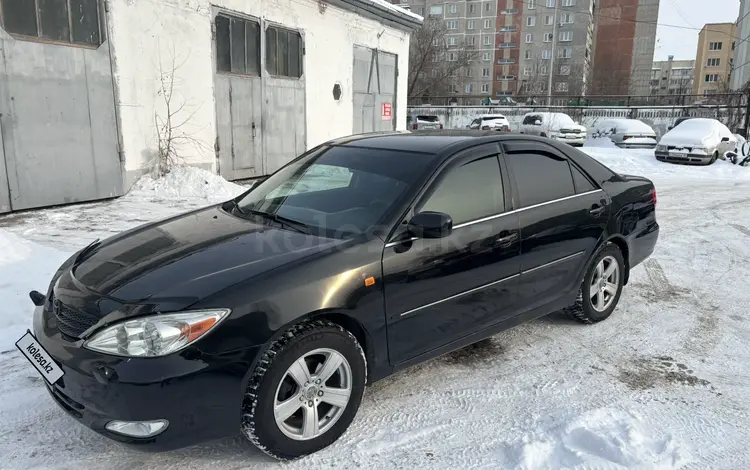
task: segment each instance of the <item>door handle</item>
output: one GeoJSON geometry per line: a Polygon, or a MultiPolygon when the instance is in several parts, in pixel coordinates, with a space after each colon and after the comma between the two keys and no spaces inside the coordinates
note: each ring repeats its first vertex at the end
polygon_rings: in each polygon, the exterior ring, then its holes
{"type": "Polygon", "coordinates": [[[598,217],[604,212],[605,208],[603,205],[594,204],[589,211],[589,213],[595,217],[598,217]]]}
{"type": "Polygon", "coordinates": [[[252,137],[255,138],[256,136],[256,126],[255,122],[252,122],[252,137]]]}
{"type": "Polygon", "coordinates": [[[500,237],[496,240],[496,243],[504,247],[510,245],[517,240],[518,240],[519,236],[518,233],[514,232],[506,236],[500,237]]]}

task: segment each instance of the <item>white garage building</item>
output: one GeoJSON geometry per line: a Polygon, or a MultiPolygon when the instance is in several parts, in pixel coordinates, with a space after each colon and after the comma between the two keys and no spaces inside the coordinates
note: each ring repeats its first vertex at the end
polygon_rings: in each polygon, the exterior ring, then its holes
{"type": "Polygon", "coordinates": [[[405,128],[409,32],[421,25],[422,18],[381,0],[63,0],[56,2],[0,0],[0,205],[0,212],[122,195],[149,167],[163,142],[170,139],[184,163],[215,171],[232,180],[269,174],[305,150],[327,140],[352,133],[405,128]]]}

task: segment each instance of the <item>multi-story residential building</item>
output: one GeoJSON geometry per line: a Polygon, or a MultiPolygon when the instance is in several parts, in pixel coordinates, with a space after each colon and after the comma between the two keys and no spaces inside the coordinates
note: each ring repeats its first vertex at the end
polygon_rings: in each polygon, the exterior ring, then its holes
{"type": "Polygon", "coordinates": [[[730,87],[729,81],[732,68],[733,51],[735,47],[736,27],[735,23],[714,23],[704,25],[699,34],[692,90],[694,95],[709,95],[729,91],[730,87]]]}
{"type": "MultiPolygon", "coordinates": [[[[483,98],[490,97],[493,92],[494,73],[495,41],[498,29],[498,2],[481,0],[458,0],[454,1],[434,0],[391,0],[401,6],[408,6],[410,10],[425,17],[425,22],[434,17],[445,21],[445,40],[448,51],[444,60],[449,61],[456,60],[458,52],[451,52],[452,47],[458,50],[467,46],[476,49],[476,58],[469,64],[453,74],[447,89],[448,94],[463,95],[462,104],[478,104],[483,98]],[[476,100],[470,97],[477,96],[476,100]]],[[[505,27],[505,15],[499,15],[503,23],[501,27],[505,27]]]]}
{"type": "Polygon", "coordinates": [[[497,16],[497,31],[495,40],[493,96],[498,97],[515,95],[518,91],[519,69],[519,46],[521,42],[523,23],[523,6],[526,0],[498,0],[499,10],[497,16]]]}
{"type": "Polygon", "coordinates": [[[551,74],[553,102],[560,104],[568,100],[560,96],[586,95],[591,62],[594,34],[594,0],[525,0],[523,4],[523,13],[519,52],[519,95],[546,95],[551,74]]]}
{"type": "Polygon", "coordinates": [[[622,95],[641,96],[649,94],[657,25],[655,20],[658,16],[659,0],[599,0],[596,21],[596,48],[593,63],[593,94],[606,95],[622,95]]]}
{"type": "Polygon", "coordinates": [[[736,36],[741,39],[732,39],[735,43],[735,47],[733,59],[733,66],[730,79],[731,90],[739,90],[744,88],[750,81],[750,0],[740,0],[740,6],[738,19],[736,23],[736,36]]]}
{"type": "Polygon", "coordinates": [[[669,56],[667,61],[653,61],[649,86],[650,90],[650,95],[688,95],[692,93],[695,60],[674,60],[674,56],[669,56]]]}

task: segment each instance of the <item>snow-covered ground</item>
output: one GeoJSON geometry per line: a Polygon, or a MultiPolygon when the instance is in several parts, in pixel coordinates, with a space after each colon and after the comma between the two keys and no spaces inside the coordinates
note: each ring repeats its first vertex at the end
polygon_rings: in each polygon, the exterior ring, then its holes
{"type": "Polygon", "coordinates": [[[68,255],[98,237],[234,195],[243,189],[204,172],[183,169],[162,181],[144,181],[129,195],[114,201],[30,212],[0,218],[0,414],[0,468],[107,468],[362,468],[676,469],[750,469],[750,402],[750,291],[745,287],[750,277],[750,170],[721,161],[709,167],[687,167],[657,162],[650,151],[626,151],[609,146],[582,148],[617,171],[648,176],[656,183],[661,237],[653,257],[634,269],[614,316],[599,325],[583,326],[558,313],[518,327],[471,347],[407,370],[368,388],[359,413],[350,429],[338,442],[319,453],[287,465],[270,460],[238,437],[162,454],[145,454],[128,450],[82,427],[58,408],[44,390],[42,380],[12,345],[29,324],[32,305],[26,293],[31,289],[44,290],[53,271],[68,255]]]}

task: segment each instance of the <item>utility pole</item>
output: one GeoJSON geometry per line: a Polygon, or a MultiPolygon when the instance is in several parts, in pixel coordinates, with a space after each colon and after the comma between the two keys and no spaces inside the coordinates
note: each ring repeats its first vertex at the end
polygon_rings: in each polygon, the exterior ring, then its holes
{"type": "Polygon", "coordinates": [[[548,96],[548,106],[552,106],[552,89],[554,69],[555,48],[555,44],[557,39],[557,24],[558,0],[554,0],[553,27],[553,34],[551,46],[551,54],[549,67],[548,90],[547,94],[548,96]]]}

